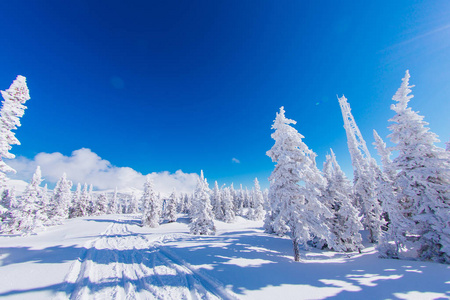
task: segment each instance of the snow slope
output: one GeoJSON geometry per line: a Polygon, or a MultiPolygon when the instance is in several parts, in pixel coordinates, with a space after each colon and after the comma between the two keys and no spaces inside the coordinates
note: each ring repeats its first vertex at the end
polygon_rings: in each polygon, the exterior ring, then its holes
{"type": "Polygon", "coordinates": [[[367,248],[362,253],[342,254],[320,251],[302,252],[303,262],[293,262],[291,240],[262,233],[262,222],[249,221],[241,218],[234,224],[216,222],[218,231],[216,236],[193,236],[188,234],[187,219],[181,215],[177,223],[162,224],[159,228],[144,228],[139,226],[139,217],[135,215],[109,215],[100,217],[89,217],[69,220],[63,225],[50,228],[36,235],[27,237],[0,236],[0,298],[5,299],[211,299],[322,299],[332,297],[339,299],[450,299],[450,266],[433,263],[379,259],[374,248],[367,248]]]}

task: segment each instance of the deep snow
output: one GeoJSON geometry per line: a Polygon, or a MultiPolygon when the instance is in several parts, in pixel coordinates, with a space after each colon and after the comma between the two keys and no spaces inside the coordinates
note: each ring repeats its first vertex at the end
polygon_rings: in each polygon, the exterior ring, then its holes
{"type": "Polygon", "coordinates": [[[450,266],[435,263],[379,259],[373,247],[368,247],[361,253],[344,254],[331,252],[317,251],[302,252],[303,262],[293,262],[291,243],[289,239],[263,234],[262,223],[239,218],[233,225],[215,221],[218,231],[216,236],[194,236],[189,234],[186,216],[180,216],[177,223],[162,224],[159,228],[142,228],[137,215],[109,215],[99,217],[89,217],[67,220],[64,225],[49,228],[45,231],[32,236],[0,236],[0,298],[11,299],[184,299],[237,299],[324,299],[330,297],[342,299],[450,299],[450,266]]]}

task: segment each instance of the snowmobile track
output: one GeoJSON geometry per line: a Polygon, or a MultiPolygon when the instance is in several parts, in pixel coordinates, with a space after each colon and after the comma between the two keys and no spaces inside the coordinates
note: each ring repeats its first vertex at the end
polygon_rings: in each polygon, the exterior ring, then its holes
{"type": "Polygon", "coordinates": [[[56,297],[60,299],[125,299],[129,300],[140,299],[186,299],[190,300],[205,299],[238,299],[223,288],[222,284],[200,273],[183,260],[172,253],[164,246],[164,241],[174,239],[170,236],[154,236],[150,238],[131,232],[130,225],[120,220],[116,220],[97,238],[87,242],[78,260],[74,262],[65,278],[64,288],[56,297]]]}

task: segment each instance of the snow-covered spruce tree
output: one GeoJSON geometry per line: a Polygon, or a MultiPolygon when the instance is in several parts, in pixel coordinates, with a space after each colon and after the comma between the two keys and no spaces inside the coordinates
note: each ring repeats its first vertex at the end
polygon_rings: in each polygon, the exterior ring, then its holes
{"type": "Polygon", "coordinates": [[[108,207],[109,202],[106,193],[100,193],[97,198],[96,204],[95,215],[103,215],[107,213],[108,207]]]}
{"type": "Polygon", "coordinates": [[[289,124],[296,124],[295,120],[285,118],[284,107],[281,107],[271,128],[276,131],[271,135],[276,144],[266,154],[277,164],[269,179],[270,183],[269,198],[271,209],[266,218],[265,229],[269,228],[279,235],[283,235],[289,232],[293,243],[295,262],[300,260],[299,246],[308,247],[307,243],[314,238],[322,239],[326,241],[328,245],[333,246],[333,241],[325,218],[330,216],[331,212],[318,200],[321,195],[320,189],[325,185],[325,181],[315,163],[316,154],[308,148],[302,140],[303,136],[289,124]]]}
{"type": "Polygon", "coordinates": [[[221,219],[225,222],[230,223],[235,222],[236,218],[233,206],[233,198],[231,194],[231,188],[224,188],[222,191],[222,196],[221,209],[223,213],[223,218],[221,219]]]}
{"type": "Polygon", "coordinates": [[[333,235],[335,245],[334,250],[347,252],[352,251],[360,251],[363,247],[362,242],[362,238],[359,232],[363,227],[358,216],[358,210],[352,205],[351,196],[351,191],[352,187],[350,182],[341,169],[336,159],[334,152],[330,149],[331,154],[326,156],[323,173],[327,181],[326,190],[323,197],[325,205],[330,209],[333,214],[328,220],[328,225],[333,235]]]}
{"type": "Polygon", "coordinates": [[[16,156],[8,151],[13,147],[10,145],[19,145],[20,143],[12,130],[16,130],[20,125],[21,127],[20,119],[24,114],[24,110],[26,109],[25,102],[30,99],[29,92],[26,82],[26,78],[19,75],[13,82],[9,89],[5,91],[0,91],[4,99],[2,102],[2,107],[0,111],[0,190],[4,190],[7,177],[5,173],[10,172],[15,173],[15,170],[9,166],[4,162],[4,158],[12,159],[16,156]]]}
{"type": "Polygon", "coordinates": [[[190,222],[189,226],[191,234],[200,235],[214,235],[216,231],[214,224],[213,218],[212,207],[210,201],[210,192],[206,178],[204,178],[203,171],[201,171],[201,175],[199,179],[195,190],[190,209],[190,222]]]}
{"type": "Polygon", "coordinates": [[[409,95],[413,86],[409,85],[410,72],[406,71],[405,76],[402,80],[402,84],[392,99],[397,102],[390,107],[397,114],[389,121],[394,123],[388,127],[392,133],[388,136],[395,145],[392,149],[398,151],[398,155],[393,161],[393,165],[398,174],[395,179],[399,200],[407,211],[406,216],[413,221],[413,227],[404,234],[409,240],[407,247],[408,253],[402,255],[424,260],[431,260],[450,264],[450,153],[434,145],[438,140],[437,135],[429,131],[428,125],[419,114],[407,106],[413,95],[409,95]]]}
{"type": "Polygon", "coordinates": [[[243,215],[243,205],[245,198],[245,193],[241,183],[240,186],[239,190],[236,190],[235,193],[234,200],[234,204],[235,214],[241,216],[243,215]]]}
{"type": "Polygon", "coordinates": [[[28,185],[20,199],[19,205],[17,209],[20,213],[18,214],[19,218],[16,223],[19,226],[15,229],[25,234],[29,234],[43,228],[45,223],[47,223],[47,216],[43,208],[40,204],[39,196],[41,195],[41,189],[40,185],[42,181],[40,167],[38,166],[33,176],[31,181],[28,185]]]}
{"type": "Polygon", "coordinates": [[[129,204],[127,208],[127,213],[130,214],[135,214],[139,212],[138,207],[139,207],[138,202],[138,200],[134,192],[130,195],[129,200],[129,204]]]}
{"type": "Polygon", "coordinates": [[[386,144],[378,134],[375,129],[373,132],[375,141],[373,144],[375,147],[379,156],[380,156],[383,168],[383,171],[388,177],[391,181],[394,180],[396,174],[394,169],[393,168],[392,161],[390,157],[391,156],[391,152],[386,146],[386,144]]]}
{"type": "Polygon", "coordinates": [[[146,181],[144,185],[144,192],[141,199],[142,207],[143,209],[142,214],[142,225],[150,227],[158,227],[160,223],[161,219],[162,209],[162,204],[160,199],[155,192],[153,187],[153,183],[150,177],[147,175],[146,181]]]}
{"type": "Polygon", "coordinates": [[[262,220],[264,217],[264,209],[263,205],[264,203],[263,194],[262,194],[258,179],[256,178],[255,177],[254,184],[254,188],[251,195],[251,202],[248,215],[247,217],[251,220],[262,220]]]}
{"type": "Polygon", "coordinates": [[[374,137],[375,141],[373,144],[377,150],[378,154],[381,158],[383,168],[383,172],[375,168],[377,185],[376,192],[381,203],[383,214],[386,220],[387,230],[383,231],[377,246],[381,258],[400,258],[401,254],[401,250],[405,248],[406,242],[405,232],[412,226],[411,221],[407,219],[396,194],[398,190],[395,186],[396,171],[393,168],[392,160],[390,159],[391,151],[387,148],[385,143],[374,129],[374,137]]]}
{"type": "Polygon", "coordinates": [[[376,167],[376,162],[371,156],[367,148],[365,141],[362,136],[351,112],[351,109],[344,95],[339,100],[344,121],[344,127],[346,131],[348,146],[352,162],[354,172],[353,187],[354,204],[360,209],[363,216],[363,225],[369,232],[368,240],[372,243],[378,242],[382,232],[382,227],[384,224],[381,207],[376,194],[376,184],[374,167],[376,167]]]}
{"type": "Polygon", "coordinates": [[[109,214],[113,214],[120,213],[118,210],[118,206],[117,191],[117,186],[114,191],[113,195],[109,204],[108,207],[107,213],[109,214]]]}
{"type": "Polygon", "coordinates": [[[75,218],[80,216],[78,208],[79,208],[79,204],[81,199],[81,185],[79,182],[75,191],[73,194],[72,201],[69,210],[69,218],[75,218]]]}
{"type": "Polygon", "coordinates": [[[252,195],[251,190],[250,192],[246,186],[244,194],[243,211],[242,216],[244,216],[248,218],[249,208],[251,207],[252,199],[252,195]]]}
{"type": "Polygon", "coordinates": [[[50,220],[53,224],[61,224],[63,220],[68,218],[69,214],[69,208],[72,198],[72,194],[71,190],[72,186],[72,182],[67,179],[66,173],[63,173],[62,177],[60,178],[55,187],[51,201],[49,204],[48,216],[50,220]]]}
{"type": "MultiPolygon", "coordinates": [[[[9,210],[18,206],[18,203],[15,195],[15,191],[14,186],[10,188],[4,189],[2,192],[0,203],[0,209],[5,212],[9,210]]],[[[0,219],[0,223],[2,221],[1,217],[0,219]]]]}
{"type": "Polygon", "coordinates": [[[212,193],[211,202],[213,209],[213,214],[217,220],[223,220],[223,213],[221,200],[222,194],[220,189],[219,189],[217,181],[215,181],[214,188],[212,193]]]}
{"type": "Polygon", "coordinates": [[[42,211],[45,215],[45,217],[46,223],[43,225],[49,226],[53,223],[51,221],[48,217],[48,213],[50,200],[51,196],[49,195],[48,188],[47,184],[45,184],[43,188],[40,190],[40,194],[38,196],[39,200],[39,204],[42,209],[42,211]]]}
{"type": "Polygon", "coordinates": [[[190,194],[186,193],[184,199],[184,210],[183,212],[187,214],[189,213],[189,209],[192,197],[193,197],[193,194],[190,194]]]}
{"type": "Polygon", "coordinates": [[[0,229],[0,233],[17,233],[18,224],[17,223],[20,218],[20,211],[18,208],[19,204],[17,199],[15,195],[15,191],[13,187],[9,189],[4,189],[2,193],[1,208],[0,229]]]}
{"type": "Polygon", "coordinates": [[[92,207],[92,212],[89,212],[90,200],[90,196],[88,190],[88,186],[85,182],[82,189],[80,184],[77,185],[77,189],[75,193],[74,199],[74,203],[71,212],[72,212],[72,216],[73,218],[86,216],[92,214],[95,209],[93,208],[92,207]]]}
{"type": "Polygon", "coordinates": [[[175,190],[174,190],[168,199],[167,199],[165,211],[164,215],[166,220],[170,223],[171,222],[176,222],[177,220],[177,196],[175,190]]]}
{"type": "Polygon", "coordinates": [[[263,190],[263,206],[265,211],[269,210],[270,205],[269,204],[269,189],[267,188],[263,190]]]}

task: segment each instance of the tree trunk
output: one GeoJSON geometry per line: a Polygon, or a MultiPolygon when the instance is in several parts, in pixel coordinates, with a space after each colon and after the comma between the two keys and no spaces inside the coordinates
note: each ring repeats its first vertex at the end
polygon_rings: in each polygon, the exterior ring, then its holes
{"type": "Polygon", "coordinates": [[[300,254],[298,242],[295,238],[293,241],[294,258],[294,259],[296,262],[300,261],[300,254]]]}

